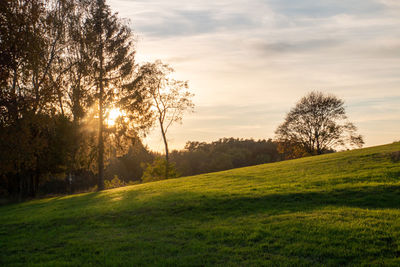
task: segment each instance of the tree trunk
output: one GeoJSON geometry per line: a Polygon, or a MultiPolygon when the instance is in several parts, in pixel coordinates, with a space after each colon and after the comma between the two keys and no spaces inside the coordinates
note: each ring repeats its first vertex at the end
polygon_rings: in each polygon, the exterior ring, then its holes
{"type": "Polygon", "coordinates": [[[33,190],[34,179],[34,175],[33,173],[29,173],[28,181],[27,186],[27,195],[28,197],[32,197],[33,199],[34,195],[33,190]]]}
{"type": "Polygon", "coordinates": [[[35,197],[34,182],[35,176],[34,178],[35,174],[33,173],[31,173],[29,179],[28,187],[28,191],[29,197],[33,198],[35,197]]]}
{"type": "Polygon", "coordinates": [[[100,86],[99,107],[99,129],[98,150],[98,190],[103,190],[104,188],[104,149],[103,130],[103,89],[104,91],[102,79],[103,78],[102,71],[100,71],[100,86]]]}
{"type": "Polygon", "coordinates": [[[104,57],[103,52],[104,46],[102,37],[103,31],[103,18],[104,14],[103,13],[104,3],[102,0],[98,0],[99,9],[99,22],[98,26],[99,42],[99,47],[98,54],[100,63],[99,70],[99,128],[98,151],[98,190],[104,190],[104,145],[103,134],[104,130],[103,121],[103,104],[104,86],[103,82],[104,78],[104,57]]]}
{"type": "Polygon", "coordinates": [[[163,125],[161,118],[160,121],[160,126],[163,139],[165,147],[165,160],[166,158],[165,167],[165,179],[168,179],[169,173],[169,152],[168,145],[167,141],[166,136],[163,125]]]}
{"type": "Polygon", "coordinates": [[[19,173],[18,175],[19,179],[18,178],[19,182],[19,195],[18,199],[20,203],[23,199],[24,199],[26,195],[25,194],[26,182],[26,178],[24,174],[19,173]]]}
{"type": "Polygon", "coordinates": [[[39,180],[40,174],[39,163],[38,156],[36,156],[36,163],[35,170],[30,174],[29,187],[29,196],[33,198],[36,197],[38,189],[39,180]]]}
{"type": "Polygon", "coordinates": [[[62,100],[62,94],[60,90],[59,91],[59,87],[57,91],[58,96],[58,100],[61,111],[62,116],[64,116],[65,112],[64,114],[64,110],[62,100]]]}
{"type": "Polygon", "coordinates": [[[322,153],[321,146],[319,140],[319,135],[316,135],[316,139],[317,151],[317,155],[321,155],[322,153]]]}
{"type": "Polygon", "coordinates": [[[38,169],[35,173],[34,178],[34,182],[33,186],[34,190],[34,196],[36,197],[38,193],[39,185],[40,172],[38,169]]]}

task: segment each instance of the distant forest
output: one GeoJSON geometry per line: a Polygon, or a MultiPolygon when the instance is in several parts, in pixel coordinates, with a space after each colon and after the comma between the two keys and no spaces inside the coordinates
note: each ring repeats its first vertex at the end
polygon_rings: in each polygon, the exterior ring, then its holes
{"type": "Polygon", "coordinates": [[[171,157],[178,171],[184,176],[218,171],[272,162],[278,161],[282,159],[277,149],[277,144],[270,139],[266,140],[241,139],[229,138],[222,138],[217,141],[209,143],[201,142],[187,142],[184,150],[171,152],[171,157]]]}

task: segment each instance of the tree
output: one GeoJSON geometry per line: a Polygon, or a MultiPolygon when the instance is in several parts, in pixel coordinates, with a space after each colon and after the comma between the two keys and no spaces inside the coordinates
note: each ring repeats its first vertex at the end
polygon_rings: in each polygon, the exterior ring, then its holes
{"type": "Polygon", "coordinates": [[[169,151],[167,137],[168,130],[173,123],[182,121],[183,115],[186,110],[191,110],[195,107],[191,99],[194,95],[188,91],[188,85],[187,81],[181,81],[170,78],[170,75],[175,71],[168,65],[162,63],[159,59],[156,62],[143,65],[140,72],[143,77],[143,85],[147,88],[150,99],[152,99],[152,104],[156,113],[155,117],[159,124],[165,148],[165,179],[168,179],[169,173],[169,151]]]}
{"type": "Polygon", "coordinates": [[[93,75],[92,79],[98,106],[98,190],[104,189],[104,148],[105,118],[106,108],[110,108],[114,106],[118,99],[118,95],[122,87],[130,82],[133,74],[134,66],[134,44],[133,35],[129,27],[114,14],[111,11],[110,7],[106,5],[104,0],[97,0],[91,7],[89,18],[86,21],[85,26],[87,37],[86,42],[91,60],[91,67],[93,75]]]}
{"type": "Polygon", "coordinates": [[[20,1],[1,1],[0,6],[0,136],[2,143],[0,150],[0,158],[4,158],[1,165],[7,165],[6,169],[0,168],[3,173],[5,169],[8,174],[14,174],[19,184],[19,193],[20,197],[24,196],[28,191],[31,196],[35,196],[37,189],[38,181],[41,170],[50,169],[50,164],[44,160],[50,143],[47,130],[53,127],[58,119],[54,116],[56,112],[54,107],[56,92],[51,75],[55,64],[61,57],[60,51],[63,45],[64,39],[63,25],[70,10],[69,0],[54,0],[50,1],[36,0],[22,0],[20,1]]]}
{"type": "Polygon", "coordinates": [[[333,95],[326,95],[321,92],[311,92],[302,98],[290,111],[286,116],[285,121],[279,126],[275,132],[277,141],[282,149],[282,145],[291,144],[291,146],[296,146],[296,153],[301,154],[306,153],[310,155],[320,154],[338,147],[354,146],[361,147],[364,143],[362,136],[356,133],[357,128],[352,123],[348,121],[345,112],[344,101],[333,95]],[[298,147],[302,149],[304,153],[299,153],[298,147]]]}

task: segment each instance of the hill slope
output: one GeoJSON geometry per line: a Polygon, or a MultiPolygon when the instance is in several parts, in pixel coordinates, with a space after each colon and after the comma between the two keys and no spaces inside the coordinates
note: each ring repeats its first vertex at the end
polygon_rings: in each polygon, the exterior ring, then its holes
{"type": "Polygon", "coordinates": [[[38,200],[19,204],[0,207],[0,265],[45,265],[49,266],[66,265],[72,266],[83,265],[210,265],[221,264],[246,266],[251,265],[308,265],[312,264],[339,265],[349,264],[356,265],[373,264],[400,265],[400,162],[391,158],[392,152],[400,151],[400,143],[388,145],[244,168],[209,174],[138,185],[101,192],[38,200]]]}

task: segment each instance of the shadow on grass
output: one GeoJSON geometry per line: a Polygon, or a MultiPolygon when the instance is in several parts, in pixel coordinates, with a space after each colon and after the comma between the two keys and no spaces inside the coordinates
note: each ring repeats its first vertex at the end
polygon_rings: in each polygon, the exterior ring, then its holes
{"type": "Polygon", "coordinates": [[[233,195],[207,192],[203,194],[191,192],[171,192],[138,201],[137,196],[142,193],[135,190],[129,190],[117,193],[118,200],[112,203],[112,197],[96,192],[77,197],[55,199],[42,203],[33,203],[8,212],[17,212],[19,216],[27,218],[18,221],[24,221],[25,226],[32,224],[39,220],[46,224],[68,225],[77,223],[82,224],[87,220],[98,220],[106,224],[120,224],[124,225],[129,221],[128,225],[137,225],[149,223],[159,223],[165,220],[179,219],[184,221],[201,222],[210,220],[237,217],[260,214],[275,215],[297,212],[305,212],[323,208],[328,206],[361,208],[366,209],[400,209],[400,184],[390,186],[369,186],[346,189],[340,189],[327,191],[278,193],[267,194],[263,192],[254,191],[254,196],[233,195]],[[42,220],[42,215],[28,220],[30,214],[41,214],[47,218],[42,220]]]}

